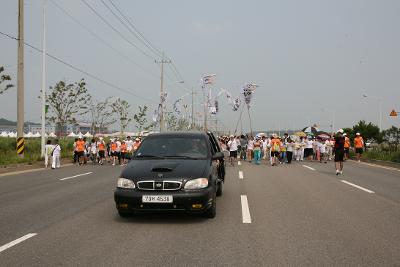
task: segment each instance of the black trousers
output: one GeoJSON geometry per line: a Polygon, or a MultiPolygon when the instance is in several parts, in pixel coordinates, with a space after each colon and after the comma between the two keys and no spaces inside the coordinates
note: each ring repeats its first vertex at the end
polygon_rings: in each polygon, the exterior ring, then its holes
{"type": "Polygon", "coordinates": [[[286,152],[287,162],[290,164],[291,163],[293,155],[293,152],[289,151],[286,152]]]}

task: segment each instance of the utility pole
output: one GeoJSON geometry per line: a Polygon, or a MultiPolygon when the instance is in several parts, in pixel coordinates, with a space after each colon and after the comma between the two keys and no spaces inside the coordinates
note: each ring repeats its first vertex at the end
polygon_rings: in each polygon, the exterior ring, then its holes
{"type": "Polygon", "coordinates": [[[43,45],[42,52],[42,96],[41,94],[42,100],[42,108],[41,127],[41,157],[45,156],[45,127],[46,105],[46,3],[47,0],[45,0],[43,4],[43,34],[42,47],[43,45]]]}
{"type": "Polygon", "coordinates": [[[160,86],[161,104],[160,124],[160,132],[163,132],[164,130],[165,123],[164,122],[164,106],[165,98],[163,85],[164,67],[164,63],[171,63],[171,60],[165,60],[164,57],[164,53],[163,51],[161,61],[157,61],[157,60],[154,62],[161,64],[161,69],[160,86]]]}
{"type": "Polygon", "coordinates": [[[191,128],[190,126],[191,130],[194,126],[194,90],[192,86],[191,99],[191,128]]]}
{"type": "Polygon", "coordinates": [[[205,93],[205,86],[203,86],[203,90],[204,106],[204,111],[203,109],[204,115],[204,126],[203,124],[204,131],[207,131],[207,101],[205,93]]]}
{"type": "Polygon", "coordinates": [[[19,0],[18,28],[18,59],[17,82],[17,152],[22,159],[24,156],[24,141],[23,137],[24,131],[24,0],[19,0]]]}

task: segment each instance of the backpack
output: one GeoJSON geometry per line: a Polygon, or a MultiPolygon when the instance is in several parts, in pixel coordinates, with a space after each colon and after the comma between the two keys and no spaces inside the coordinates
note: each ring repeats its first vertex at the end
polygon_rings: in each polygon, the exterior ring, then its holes
{"type": "Polygon", "coordinates": [[[55,149],[55,148],[59,145],[57,144],[56,144],[53,149],[51,153],[51,155],[52,157],[55,149]]]}
{"type": "Polygon", "coordinates": [[[280,146],[279,141],[275,142],[273,144],[273,151],[275,151],[279,152],[280,150],[280,146]]]}

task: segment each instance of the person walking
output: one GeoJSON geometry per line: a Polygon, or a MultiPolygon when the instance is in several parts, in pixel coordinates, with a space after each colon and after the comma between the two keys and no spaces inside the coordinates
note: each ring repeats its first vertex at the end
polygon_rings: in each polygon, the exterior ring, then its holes
{"type": "Polygon", "coordinates": [[[261,151],[262,143],[259,137],[256,137],[256,138],[253,144],[254,146],[254,150],[253,148],[254,154],[254,163],[257,165],[261,164],[260,163],[261,155],[261,151]]]}
{"type": "Polygon", "coordinates": [[[294,147],[295,145],[293,140],[289,137],[288,139],[287,137],[286,148],[286,153],[287,163],[290,164],[291,164],[291,163],[293,156],[294,147]]]}
{"type": "Polygon", "coordinates": [[[99,140],[97,142],[97,148],[99,156],[99,161],[100,165],[103,165],[103,162],[105,158],[105,153],[106,147],[105,143],[103,139],[103,137],[99,137],[99,140]]]}
{"type": "Polygon", "coordinates": [[[234,166],[237,156],[239,142],[238,141],[232,134],[230,137],[230,139],[227,145],[229,147],[230,155],[229,157],[231,166],[234,166]]]}
{"type": "Polygon", "coordinates": [[[51,155],[52,153],[52,169],[60,168],[61,164],[60,163],[61,152],[61,148],[59,144],[57,139],[55,140],[55,144],[54,146],[51,155]]]}
{"type": "Polygon", "coordinates": [[[345,160],[349,159],[350,143],[350,139],[345,132],[343,135],[345,139],[344,148],[344,160],[345,160]]]}
{"type": "Polygon", "coordinates": [[[84,163],[85,151],[85,141],[83,141],[83,137],[81,135],[76,142],[76,145],[77,157],[79,165],[82,165],[84,163]]]}
{"type": "Polygon", "coordinates": [[[240,159],[245,160],[246,160],[247,144],[248,141],[247,140],[246,136],[242,134],[240,138],[240,159]]]}
{"type": "Polygon", "coordinates": [[[279,161],[280,152],[281,148],[281,142],[279,138],[274,134],[272,139],[271,140],[271,166],[277,166],[279,161]]]}
{"type": "Polygon", "coordinates": [[[360,161],[362,153],[363,155],[364,141],[360,133],[358,131],[354,140],[354,144],[356,153],[356,159],[359,163],[360,161]]]}
{"type": "Polygon", "coordinates": [[[253,136],[250,136],[249,140],[248,138],[247,149],[247,160],[251,163],[253,156],[254,143],[254,139],[253,136]]]}
{"type": "Polygon", "coordinates": [[[343,174],[343,170],[344,152],[344,147],[345,139],[343,135],[344,132],[343,129],[339,129],[335,137],[335,143],[334,147],[335,159],[334,157],[336,171],[336,175],[343,174]]]}
{"type": "Polygon", "coordinates": [[[47,140],[45,147],[45,168],[47,168],[49,163],[49,160],[52,160],[51,155],[51,154],[53,150],[53,145],[51,144],[51,140],[47,140]]]}

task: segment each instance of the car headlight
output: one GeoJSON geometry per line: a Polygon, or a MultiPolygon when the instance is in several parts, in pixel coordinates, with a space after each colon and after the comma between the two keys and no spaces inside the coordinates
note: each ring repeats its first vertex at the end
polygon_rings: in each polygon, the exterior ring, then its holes
{"type": "Polygon", "coordinates": [[[117,185],[118,188],[123,188],[134,189],[135,187],[135,185],[133,181],[129,179],[123,178],[118,178],[117,185]]]}
{"type": "Polygon", "coordinates": [[[199,189],[206,188],[208,185],[208,179],[206,178],[199,178],[195,179],[187,181],[184,187],[184,189],[199,189]]]}

